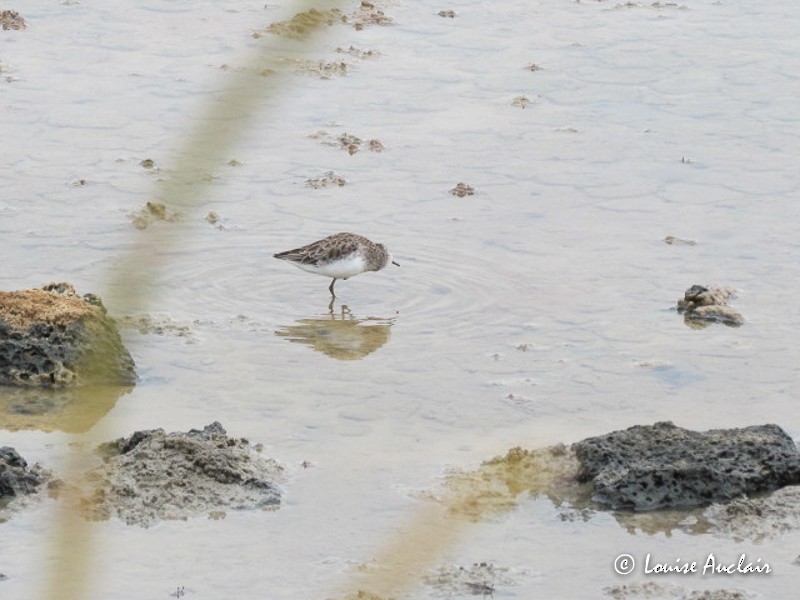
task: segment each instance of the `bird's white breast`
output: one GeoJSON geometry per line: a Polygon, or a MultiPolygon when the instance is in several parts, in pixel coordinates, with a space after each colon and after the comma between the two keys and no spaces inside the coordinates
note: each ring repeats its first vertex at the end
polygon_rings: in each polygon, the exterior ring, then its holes
{"type": "Polygon", "coordinates": [[[367,263],[359,253],[354,253],[346,257],[320,265],[312,264],[293,263],[298,267],[306,271],[317,274],[338,279],[345,279],[359,274],[364,272],[367,263]]]}

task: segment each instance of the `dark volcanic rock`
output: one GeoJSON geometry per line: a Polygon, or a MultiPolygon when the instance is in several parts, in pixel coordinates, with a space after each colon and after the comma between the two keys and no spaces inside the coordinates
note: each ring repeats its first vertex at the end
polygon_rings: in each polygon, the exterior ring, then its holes
{"type": "Polygon", "coordinates": [[[680,428],[669,422],[661,422],[651,426],[637,426],[584,440],[573,445],[581,465],[580,481],[592,481],[594,488],[593,500],[617,509],[649,510],[667,508],[686,508],[709,505],[715,502],[726,502],[748,494],[774,490],[787,485],[800,484],[800,455],[793,440],[778,425],[763,425],[736,429],[696,432],[680,428]]]}
{"type": "Polygon", "coordinates": [[[95,489],[94,496],[85,503],[88,515],[99,520],[115,515],[129,524],[148,526],[162,519],[183,519],[203,513],[218,515],[229,509],[276,508],[280,502],[280,491],[277,485],[283,470],[275,461],[262,457],[252,448],[247,440],[229,438],[220,424],[216,422],[202,429],[167,434],[161,429],[136,432],[130,436],[102,445],[99,449],[105,459],[105,464],[87,474],[87,478],[95,489]]]}
{"type": "Polygon", "coordinates": [[[53,283],[38,289],[9,292],[0,292],[0,384],[5,385],[58,387],[80,383],[103,383],[125,385],[133,384],[136,378],[134,362],[123,345],[113,322],[97,297],[90,294],[79,296],[71,285],[64,283],[53,283]]]}
{"type": "Polygon", "coordinates": [[[27,463],[12,447],[0,447],[0,499],[13,497],[35,493],[40,485],[47,479],[46,472],[37,465],[29,468],[27,463]]]}

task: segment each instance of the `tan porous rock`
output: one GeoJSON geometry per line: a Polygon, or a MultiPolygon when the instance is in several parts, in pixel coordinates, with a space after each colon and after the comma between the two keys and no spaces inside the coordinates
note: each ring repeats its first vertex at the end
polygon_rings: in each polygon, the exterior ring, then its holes
{"type": "Polygon", "coordinates": [[[99,298],[91,294],[78,295],[72,285],[65,283],[51,283],[42,288],[0,293],[0,385],[60,387],[89,383],[132,385],[136,378],[134,361],[122,343],[114,322],[108,315],[99,298]]]}

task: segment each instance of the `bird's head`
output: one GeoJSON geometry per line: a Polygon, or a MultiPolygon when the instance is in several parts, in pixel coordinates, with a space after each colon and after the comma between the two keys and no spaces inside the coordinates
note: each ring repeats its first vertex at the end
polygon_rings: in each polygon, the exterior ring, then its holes
{"type": "Polygon", "coordinates": [[[384,256],[384,262],[380,269],[384,268],[390,264],[394,264],[396,266],[401,266],[397,262],[393,260],[392,254],[385,245],[381,244],[376,244],[377,248],[381,250],[384,256]]]}

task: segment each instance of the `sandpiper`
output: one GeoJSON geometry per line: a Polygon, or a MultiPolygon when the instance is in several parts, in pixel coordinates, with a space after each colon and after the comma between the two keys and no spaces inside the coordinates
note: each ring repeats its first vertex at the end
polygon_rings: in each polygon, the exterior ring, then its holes
{"type": "Polygon", "coordinates": [[[296,249],[274,254],[274,258],[288,261],[302,270],[333,278],[328,290],[335,299],[334,284],[339,279],[344,280],[364,272],[381,270],[390,263],[399,266],[393,259],[388,249],[382,244],[375,243],[364,237],[357,234],[342,232],[327,237],[296,249]]]}

